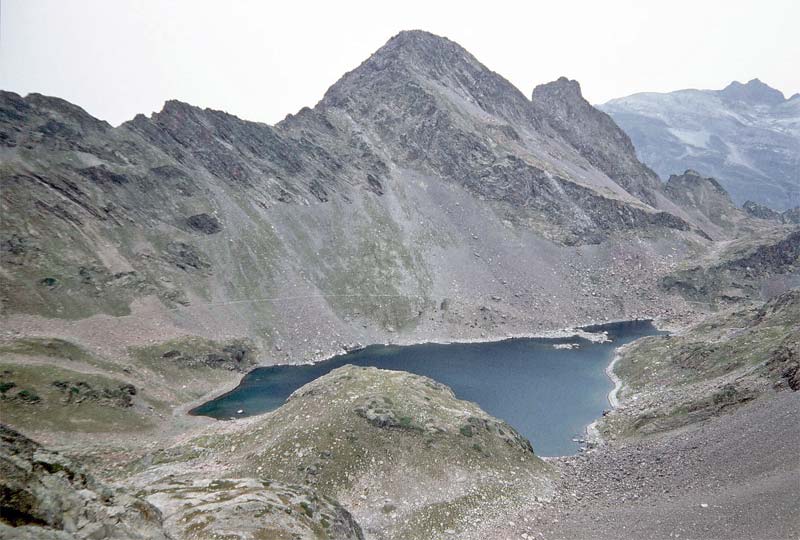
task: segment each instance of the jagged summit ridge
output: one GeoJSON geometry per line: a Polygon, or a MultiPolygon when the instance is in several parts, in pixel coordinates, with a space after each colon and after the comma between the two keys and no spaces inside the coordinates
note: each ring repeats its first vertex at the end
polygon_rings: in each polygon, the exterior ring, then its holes
{"type": "MultiPolygon", "coordinates": [[[[412,31],[398,34],[368,59],[333,85],[315,110],[329,119],[345,117],[364,134],[388,147],[389,154],[402,149],[401,161],[413,160],[416,166],[428,166],[441,176],[464,179],[495,177],[501,163],[513,156],[519,159],[510,165],[512,169],[527,168],[527,175],[516,172],[503,178],[505,196],[513,195],[516,200],[529,199],[529,194],[520,192],[513,178],[537,177],[536,183],[548,183],[551,176],[603,191],[606,196],[678,213],[668,200],[659,194],[660,184],[656,176],[639,162],[627,137],[610,119],[583,99],[577,82],[561,79],[554,86],[569,85],[570,91],[563,95],[542,88],[531,101],[508,81],[479,62],[474,56],[452,41],[426,32],[412,31]]],[[[490,183],[472,184],[483,191],[490,183]]],[[[552,186],[543,186],[539,194],[552,190],[552,186]]]]}
{"type": "Polygon", "coordinates": [[[758,104],[761,103],[769,105],[774,105],[779,104],[785,101],[784,93],[764,83],[757,78],[755,78],[744,84],[737,81],[731,82],[728,86],[719,92],[721,97],[732,100],[744,101],[758,104]]]}

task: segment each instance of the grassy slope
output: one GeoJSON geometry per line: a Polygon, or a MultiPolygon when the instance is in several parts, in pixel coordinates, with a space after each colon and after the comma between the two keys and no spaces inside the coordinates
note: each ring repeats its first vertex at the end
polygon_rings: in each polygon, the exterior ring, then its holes
{"type": "Polygon", "coordinates": [[[794,289],[763,304],[732,309],[716,314],[684,332],[670,336],[644,338],[625,350],[614,371],[624,381],[622,414],[612,414],[605,420],[603,428],[608,436],[632,435],[639,436],[676,428],[715,415],[777,389],[784,389],[794,384],[789,380],[796,375],[800,352],[800,290],[794,289]]]}
{"type": "Polygon", "coordinates": [[[3,422],[23,431],[71,434],[106,432],[125,435],[159,427],[173,408],[194,401],[238,380],[244,371],[252,365],[252,351],[246,342],[235,341],[222,343],[196,338],[183,338],[152,346],[132,349],[129,358],[122,362],[98,356],[66,340],[46,338],[20,338],[0,342],[0,390],[4,390],[0,399],[0,412],[3,422]],[[120,401],[123,385],[133,385],[136,389],[128,404],[120,401]],[[248,351],[240,361],[235,361],[232,356],[243,350],[248,351]],[[60,381],[68,383],[63,389],[54,384],[60,381]],[[163,356],[167,351],[173,351],[173,355],[163,356]]]}
{"type": "Polygon", "coordinates": [[[213,463],[224,468],[225,476],[272,479],[291,484],[309,484],[322,494],[336,498],[350,510],[365,530],[379,537],[427,538],[450,529],[455,531],[473,526],[475,520],[485,519],[539,496],[549,496],[548,468],[532,451],[527,441],[506,424],[489,416],[474,404],[457,400],[448,388],[429,379],[402,372],[345,366],[299,389],[285,406],[269,414],[212,428],[205,434],[156,456],[160,471],[141,469],[144,479],[156,474],[178,474],[213,463]]]}

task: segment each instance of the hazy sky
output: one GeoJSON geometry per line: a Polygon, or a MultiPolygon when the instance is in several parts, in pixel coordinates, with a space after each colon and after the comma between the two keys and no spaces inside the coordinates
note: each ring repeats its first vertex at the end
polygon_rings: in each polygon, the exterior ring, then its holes
{"type": "Polygon", "coordinates": [[[684,88],[722,88],[732,80],[746,81],[756,77],[790,95],[800,90],[800,0],[585,1],[507,2],[497,0],[445,2],[432,0],[311,2],[302,0],[268,1],[0,0],[0,88],[23,94],[37,92],[64,98],[116,125],[140,112],[159,110],[165,100],[175,98],[196,105],[224,110],[248,119],[273,123],[307,105],[312,107],[344,72],[351,70],[401,29],[423,29],[445,36],[461,44],[488,67],[506,77],[528,96],[536,84],[564,75],[579,80],[588,99],[595,103],[641,91],[666,91],[684,88]]]}

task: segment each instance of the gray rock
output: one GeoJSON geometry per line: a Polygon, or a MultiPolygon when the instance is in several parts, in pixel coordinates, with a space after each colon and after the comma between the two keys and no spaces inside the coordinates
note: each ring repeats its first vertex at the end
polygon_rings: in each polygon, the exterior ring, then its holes
{"type": "Polygon", "coordinates": [[[81,467],[62,455],[45,449],[33,441],[4,425],[0,425],[0,506],[3,510],[0,525],[0,538],[102,539],[167,540],[162,528],[161,514],[155,507],[139,499],[111,489],[97,481],[81,467]]]}

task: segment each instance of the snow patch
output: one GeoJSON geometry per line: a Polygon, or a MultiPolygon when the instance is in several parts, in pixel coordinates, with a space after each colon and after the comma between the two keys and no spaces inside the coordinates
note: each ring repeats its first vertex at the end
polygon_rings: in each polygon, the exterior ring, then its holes
{"type": "Polygon", "coordinates": [[[708,149],[711,135],[709,132],[702,130],[697,131],[674,128],[668,128],[669,132],[683,143],[698,148],[708,149]]]}

